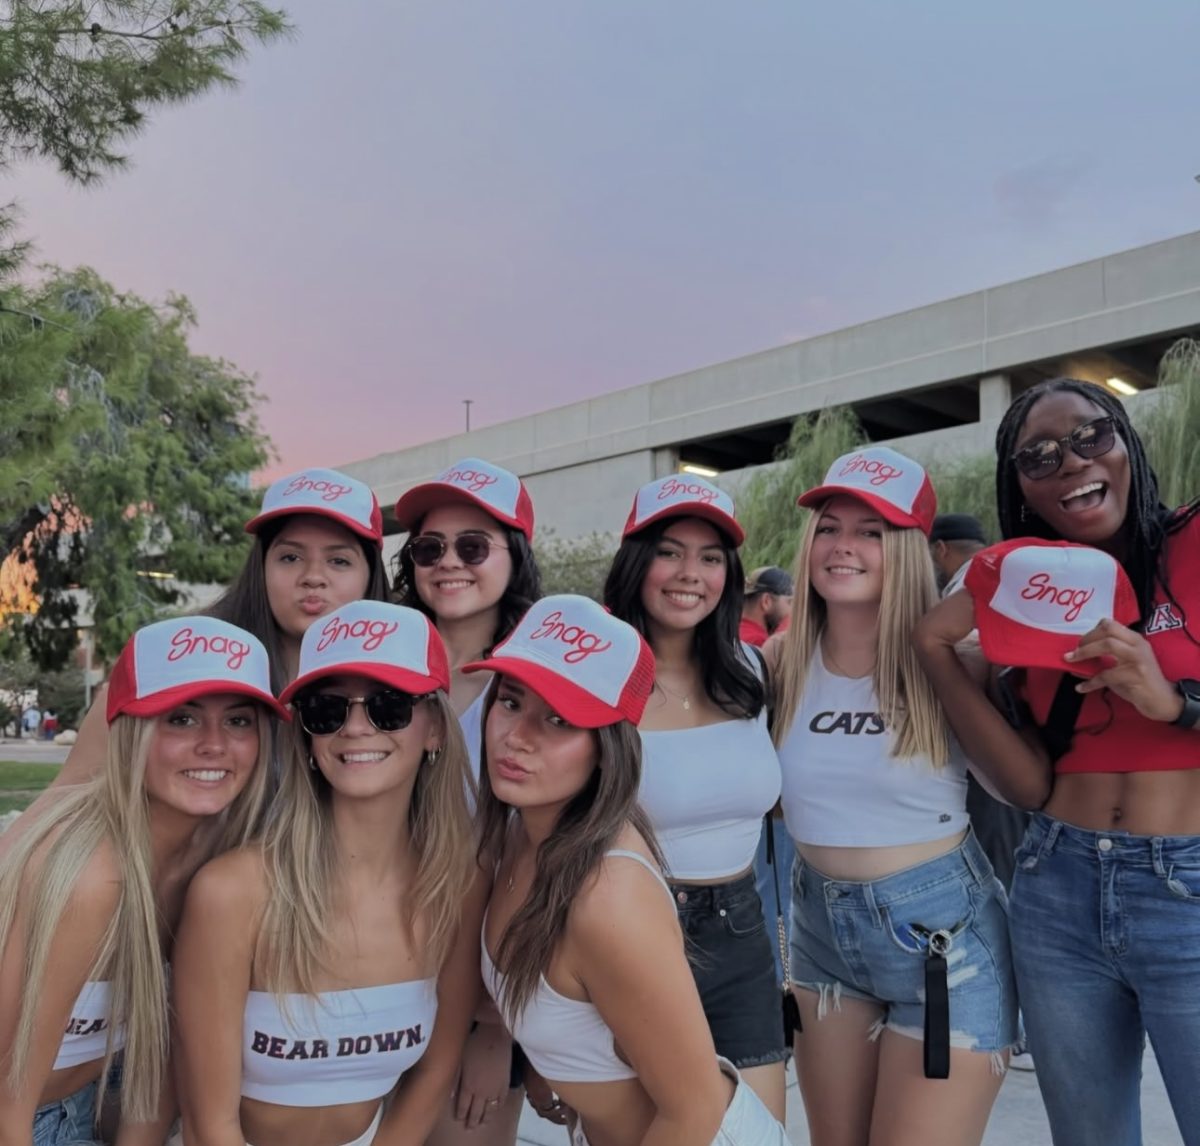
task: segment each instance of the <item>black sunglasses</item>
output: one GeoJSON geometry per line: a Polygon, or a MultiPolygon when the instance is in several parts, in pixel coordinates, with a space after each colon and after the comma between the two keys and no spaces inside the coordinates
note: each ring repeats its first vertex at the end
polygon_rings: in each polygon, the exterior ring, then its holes
{"type": "MultiPolygon", "coordinates": [[[[468,532],[457,535],[450,544],[463,564],[474,566],[482,565],[488,558],[492,548],[503,549],[509,548],[495,542],[488,534],[481,532],[468,532]]],[[[406,548],[414,565],[426,568],[434,566],[441,560],[447,549],[447,540],[437,535],[418,535],[408,541],[406,548]]]]}
{"type": "Polygon", "coordinates": [[[313,692],[305,693],[293,699],[292,706],[304,730],[312,736],[331,736],[343,728],[353,704],[361,703],[369,721],[380,732],[396,732],[408,727],[412,720],[415,703],[423,699],[394,689],[383,689],[367,697],[348,697],[333,693],[313,692]]]}
{"type": "Polygon", "coordinates": [[[1105,416],[1078,426],[1066,436],[1058,440],[1046,439],[1034,442],[1013,454],[1012,460],[1020,472],[1026,477],[1035,481],[1052,475],[1060,469],[1064,461],[1066,446],[1082,458],[1090,459],[1102,456],[1112,449],[1116,440],[1116,432],[1112,416],[1105,416]]]}

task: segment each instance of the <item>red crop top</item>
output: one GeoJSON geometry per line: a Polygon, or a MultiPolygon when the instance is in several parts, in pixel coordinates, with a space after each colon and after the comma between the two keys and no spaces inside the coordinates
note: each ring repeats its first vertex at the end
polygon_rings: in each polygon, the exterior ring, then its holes
{"type": "MultiPolygon", "coordinates": [[[[1142,716],[1134,706],[1106,689],[1085,695],[1071,746],[1055,765],[1058,773],[1097,773],[1174,771],[1200,768],[1200,730],[1183,729],[1142,716]]],[[[1169,600],[1160,585],[1157,589],[1154,606],[1142,629],[1168,681],[1200,678],[1200,515],[1196,516],[1166,541],[1164,569],[1178,606],[1169,600]]],[[[1026,675],[1025,694],[1037,723],[1045,723],[1062,673],[1046,669],[1028,669],[1026,675]]]]}

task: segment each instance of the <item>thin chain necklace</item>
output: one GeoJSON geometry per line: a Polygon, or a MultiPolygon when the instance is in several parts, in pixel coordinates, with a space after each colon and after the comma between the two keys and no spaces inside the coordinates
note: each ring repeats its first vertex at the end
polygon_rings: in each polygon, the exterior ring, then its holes
{"type": "MultiPolygon", "coordinates": [[[[827,643],[823,641],[821,645],[822,656],[829,662],[838,675],[850,679],[862,679],[861,677],[851,674],[844,669],[833,654],[827,643]]],[[[874,671],[875,666],[873,663],[870,670],[865,675],[871,675],[874,671]]]]}
{"type": "Polygon", "coordinates": [[[684,711],[690,711],[691,705],[689,696],[680,694],[675,692],[664,685],[661,680],[656,680],[656,684],[667,695],[672,697],[681,702],[684,711]]]}

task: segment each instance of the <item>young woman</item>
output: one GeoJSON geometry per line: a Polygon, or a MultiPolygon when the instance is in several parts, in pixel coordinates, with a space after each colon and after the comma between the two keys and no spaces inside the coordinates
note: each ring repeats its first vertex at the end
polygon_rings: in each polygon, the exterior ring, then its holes
{"type": "Polygon", "coordinates": [[[785,1117],[785,1048],[773,951],[774,927],[768,932],[752,866],[765,817],[780,795],[780,765],[769,733],[760,658],[738,640],[744,577],[737,549],[744,537],[729,496],[697,477],[662,478],[639,489],[605,585],[604,602],[614,615],[632,625],[650,643],[655,655],[655,686],[640,724],[645,768],[639,797],[659,840],[692,959],[692,967],[717,1052],[730,1061],[778,1119],[785,1117]]]}
{"type": "MultiPolygon", "coordinates": [[[[309,469],[280,478],[266,490],[260,512],[245,526],[255,539],[241,572],[225,593],[204,612],[253,633],[269,652],[273,687],[279,692],[295,674],[301,640],[311,623],[345,603],[360,599],[387,600],[387,586],[381,558],[382,516],[375,496],[367,485],[333,470],[309,469]]],[[[86,781],[98,770],[105,754],[104,687],[81,725],[78,738],[56,780],[55,786],[86,781]]]]}
{"type": "Polygon", "coordinates": [[[967,823],[965,759],[949,737],[938,700],[912,652],[912,629],[938,598],[927,540],[937,502],[922,467],[887,448],[871,447],[836,460],[822,485],[804,494],[798,503],[813,510],[802,536],[795,571],[796,594],[789,632],[767,645],[777,695],[774,732],[783,770],[783,809],[795,845],[790,976],[804,1027],[794,1040],[797,1071],[813,1142],[819,1146],[974,1146],[980,1142],[1019,1028],[1002,890],[967,823]]]}
{"type": "Polygon", "coordinates": [[[651,830],[636,803],[641,770],[637,725],[654,681],[651,650],[633,629],[585,598],[555,595],[537,604],[491,658],[467,667],[500,674],[487,693],[485,724],[486,767],[481,785],[482,855],[497,870],[483,932],[482,966],[485,983],[533,1065],[561,1096],[542,1107],[547,1116],[567,1106],[578,1118],[574,1140],[600,1146],[632,1146],[641,1142],[786,1144],[785,1131],[727,1061],[718,1059],[688,966],[680,930],[651,830]]]}
{"type": "Polygon", "coordinates": [[[1121,402],[1099,386],[1061,378],[1027,390],[1007,411],[997,434],[997,493],[1002,534],[1084,543],[1107,551],[1123,565],[1139,599],[1142,622],[1132,629],[1106,619],[1080,643],[1075,658],[1106,657],[1109,667],[1085,682],[1065,673],[1033,668],[1024,672],[1025,721],[1014,730],[963,671],[953,652],[953,639],[975,625],[969,594],[950,597],[917,628],[918,650],[965,750],[1024,806],[1038,809],[1018,853],[1011,900],[1013,952],[1028,1034],[1056,1146],[1100,1142],[1141,1143],[1139,1096],[1144,1039],[1151,1037],[1183,1141],[1200,1144],[1200,1011],[1195,1004],[1200,971],[1200,765],[1200,520],[1195,503],[1172,513],[1160,503],[1155,475],[1121,402]]]}
{"type": "Polygon", "coordinates": [[[183,1140],[190,1146],[310,1146],[423,1141],[445,1103],[477,997],[478,926],[485,888],[473,879],[475,846],[466,801],[468,767],[462,738],[447,699],[449,676],[444,649],[425,616],[397,606],[363,601],[344,606],[324,624],[311,626],[303,641],[298,676],[282,696],[295,710],[300,733],[284,772],[280,797],[262,840],[206,865],[189,889],[174,968],[183,1140]]]}
{"type": "Polygon", "coordinates": [[[269,712],[283,713],[271,694],[267,651],[251,634],[210,618],[186,618],[149,625],[134,635],[116,663],[107,696],[108,752],[103,770],[91,783],[55,793],[38,811],[23,814],[24,832],[5,834],[0,851],[0,1142],[49,1146],[90,1142],[114,1055],[122,1051],[124,1075],[116,1140],[121,1146],[160,1146],[174,1112],[167,1063],[169,1021],[166,964],[187,881],[201,861],[247,839],[264,803],[269,712]],[[217,832],[197,830],[215,822],[217,832]]]}
{"type": "MultiPolygon", "coordinates": [[[[425,613],[434,623],[447,648],[451,669],[450,699],[462,727],[475,779],[479,774],[483,698],[487,677],[464,675],[462,666],[479,658],[508,635],[519,618],[541,594],[540,577],[531,547],[534,524],[533,505],[522,482],[511,472],[480,459],[468,458],[457,462],[433,480],[410,489],[396,502],[395,519],[410,534],[400,554],[394,593],[399,603],[425,613]]],[[[510,1146],[515,1140],[522,1102],[523,1062],[491,1005],[485,1004],[469,1037],[453,1103],[432,1138],[432,1146],[464,1146],[468,1129],[471,1146],[510,1146]]]]}

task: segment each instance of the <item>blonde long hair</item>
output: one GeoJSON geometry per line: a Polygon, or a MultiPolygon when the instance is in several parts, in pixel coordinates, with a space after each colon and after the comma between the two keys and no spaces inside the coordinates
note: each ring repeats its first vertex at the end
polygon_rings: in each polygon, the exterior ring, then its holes
{"type": "MultiPolygon", "coordinates": [[[[331,787],[319,771],[309,766],[307,742],[299,727],[290,730],[280,790],[262,842],[269,892],[254,959],[269,990],[279,997],[293,991],[315,997],[318,971],[328,967],[331,911],[336,890],[338,859],[331,815],[331,787]]],[[[431,963],[440,968],[453,942],[474,863],[474,834],[466,793],[475,789],[461,727],[444,693],[437,691],[426,703],[435,704],[442,731],[442,749],[436,760],[423,759],[413,789],[408,823],[418,863],[407,922],[410,939],[418,922],[424,926],[431,963]]]]}
{"type": "MultiPolygon", "coordinates": [[[[125,1028],[124,1067],[120,1099],[122,1120],[145,1122],[156,1117],[169,1046],[169,1009],[150,839],[150,806],[143,781],[156,730],[156,719],[119,715],[109,727],[105,766],[94,780],[67,790],[29,825],[22,825],[21,836],[0,862],[0,953],[12,935],[18,897],[24,891],[27,901],[21,997],[16,1036],[10,1050],[9,1085],[16,1089],[27,1071],[41,981],[55,935],[75,887],[98,848],[107,841],[112,847],[120,872],[121,894],[89,976],[110,981],[111,1019],[97,1106],[99,1110],[113,1056],[112,1033],[120,1024],[125,1028]]],[[[213,832],[206,831],[198,863],[250,840],[265,804],[271,742],[270,719],[258,708],[259,751],[254,771],[244,790],[216,819],[213,832]]]]}
{"type": "MultiPolygon", "coordinates": [[[[873,678],[883,724],[893,735],[893,756],[904,759],[927,755],[934,767],[943,767],[949,759],[948,729],[943,709],[915,654],[911,638],[916,623],[937,601],[936,583],[926,537],[919,529],[885,527],[882,537],[883,587],[878,614],[878,651],[873,678]]],[[[826,624],[826,602],[813,590],[809,569],[811,552],[823,506],[814,508],[806,524],[794,566],[794,582],[797,587],[790,624],[783,638],[773,683],[776,698],[773,737],[777,748],[785,742],[801,700],[811,662],[826,624]]]]}

